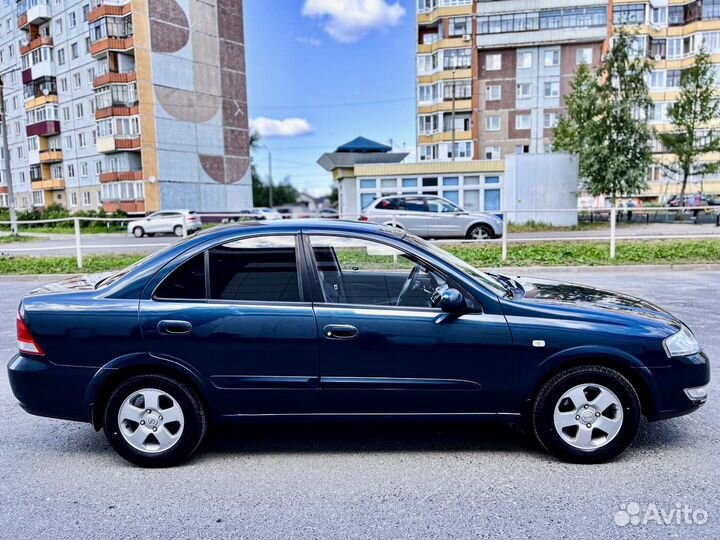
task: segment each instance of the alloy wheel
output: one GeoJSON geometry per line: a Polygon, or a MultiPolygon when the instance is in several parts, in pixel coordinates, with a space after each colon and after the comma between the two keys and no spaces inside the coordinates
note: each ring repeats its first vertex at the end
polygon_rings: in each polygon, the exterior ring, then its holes
{"type": "Polygon", "coordinates": [[[164,391],[152,388],[146,388],[132,392],[121,404],[118,414],[118,423],[121,435],[128,444],[139,451],[149,453],[156,453],[163,452],[171,448],[180,440],[185,424],[184,414],[179,404],[171,395],[164,391]]]}
{"type": "Polygon", "coordinates": [[[561,396],[555,407],[553,417],[554,427],[561,438],[568,444],[573,447],[586,452],[591,452],[608,444],[619,432],[623,423],[623,409],[620,401],[616,394],[606,387],[598,384],[581,384],[570,389],[561,396]]]}

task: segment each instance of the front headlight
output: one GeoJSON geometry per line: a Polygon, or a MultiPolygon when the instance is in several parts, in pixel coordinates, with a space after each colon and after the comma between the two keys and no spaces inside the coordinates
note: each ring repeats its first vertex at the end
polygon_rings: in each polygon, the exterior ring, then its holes
{"type": "Polygon", "coordinates": [[[670,336],[663,341],[663,345],[668,357],[687,356],[700,352],[700,347],[695,337],[687,327],[683,326],[679,332],[670,336]]]}

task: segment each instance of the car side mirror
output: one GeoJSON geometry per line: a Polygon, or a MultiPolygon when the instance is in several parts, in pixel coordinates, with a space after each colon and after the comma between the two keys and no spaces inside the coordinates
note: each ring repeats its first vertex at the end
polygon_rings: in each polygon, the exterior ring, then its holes
{"type": "Polygon", "coordinates": [[[459,314],[463,312],[467,309],[467,304],[461,292],[456,289],[448,289],[442,293],[439,306],[443,312],[451,314],[459,314]]]}

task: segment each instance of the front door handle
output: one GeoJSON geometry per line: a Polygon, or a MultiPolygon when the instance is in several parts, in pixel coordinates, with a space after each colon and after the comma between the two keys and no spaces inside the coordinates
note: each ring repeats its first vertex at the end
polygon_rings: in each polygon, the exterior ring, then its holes
{"type": "Polygon", "coordinates": [[[328,325],[323,328],[323,334],[327,339],[338,340],[348,340],[355,339],[358,335],[358,331],[356,327],[349,325],[328,325]]]}
{"type": "Polygon", "coordinates": [[[157,330],[160,334],[167,335],[188,335],[192,330],[192,325],[190,322],[178,320],[162,320],[157,325],[157,330]]]}

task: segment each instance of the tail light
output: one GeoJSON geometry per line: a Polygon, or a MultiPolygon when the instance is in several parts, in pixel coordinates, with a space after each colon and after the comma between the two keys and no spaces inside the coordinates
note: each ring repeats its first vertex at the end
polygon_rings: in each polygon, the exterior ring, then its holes
{"type": "Polygon", "coordinates": [[[368,217],[366,216],[362,216],[362,214],[359,218],[359,221],[364,222],[368,222],[368,217]]]}
{"type": "Polygon", "coordinates": [[[24,321],[22,308],[17,313],[17,334],[19,352],[36,355],[44,355],[44,353],[31,334],[24,321]]]}

